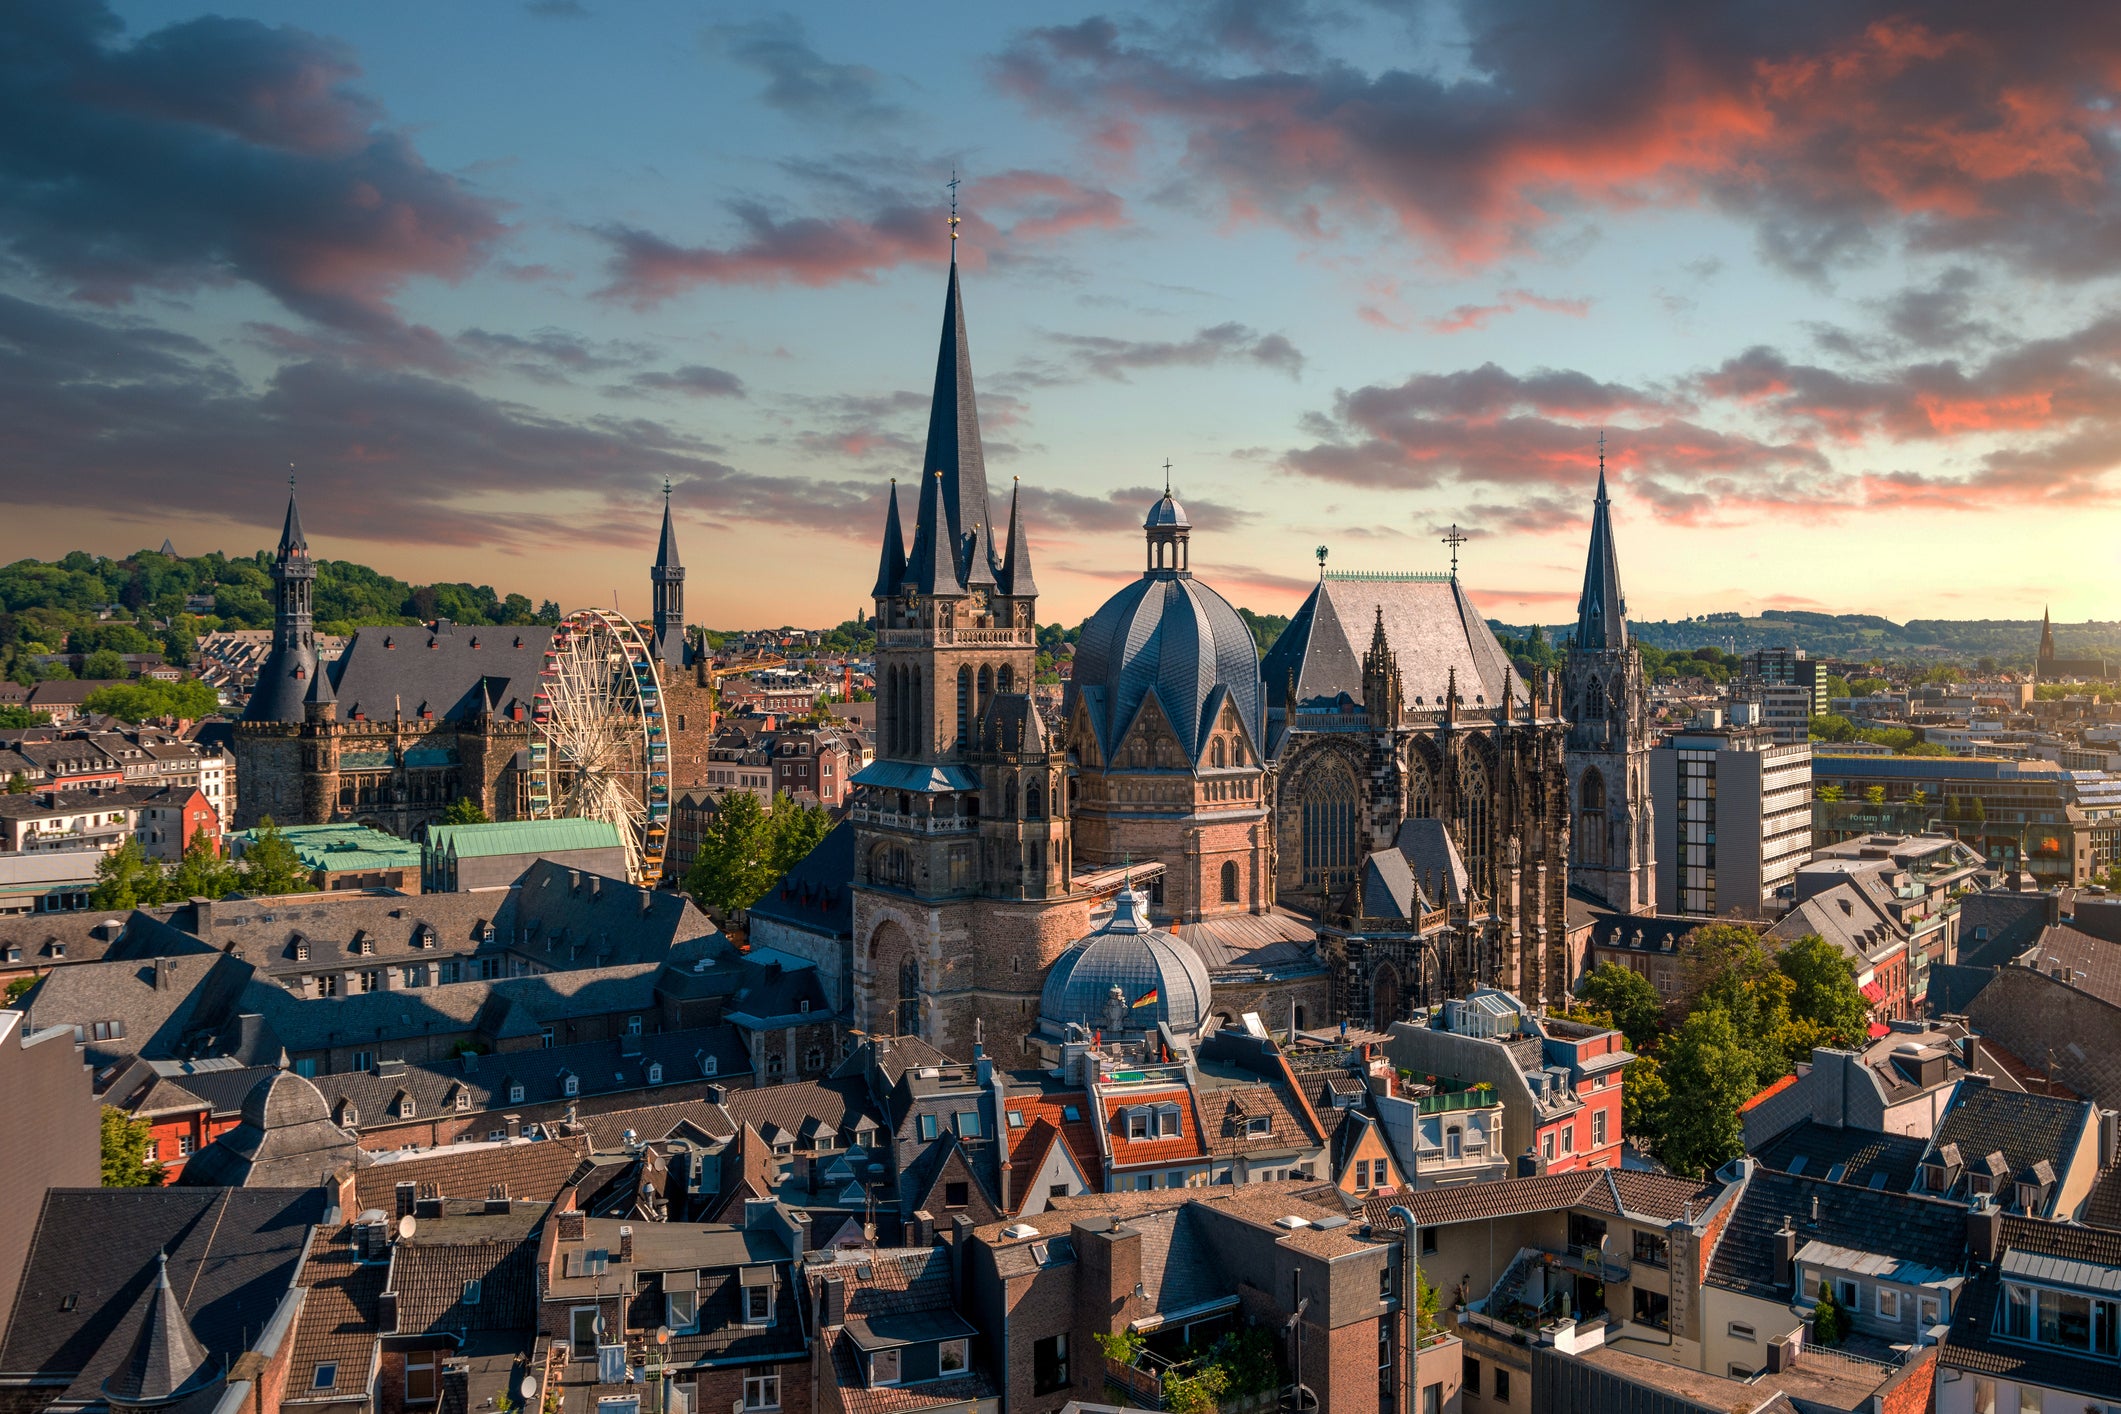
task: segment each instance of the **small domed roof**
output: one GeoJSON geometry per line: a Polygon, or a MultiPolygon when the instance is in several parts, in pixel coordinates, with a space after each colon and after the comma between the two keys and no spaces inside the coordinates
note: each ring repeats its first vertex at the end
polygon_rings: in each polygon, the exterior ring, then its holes
{"type": "Polygon", "coordinates": [[[314,1083],[290,1070],[282,1070],[255,1083],[246,1096],[241,1109],[241,1121],[262,1130],[275,1129],[316,1121],[330,1121],[329,1106],[314,1083]]]}
{"type": "Polygon", "coordinates": [[[1071,692],[1084,696],[1102,750],[1108,759],[1152,692],[1191,758],[1197,759],[1213,721],[1209,706],[1219,689],[1226,690],[1256,749],[1263,749],[1262,710],[1265,694],[1255,639],[1234,606],[1197,578],[1150,574],[1129,583],[1097,610],[1081,631],[1071,677],[1071,692]]]}
{"type": "Polygon", "coordinates": [[[1076,1023],[1095,1028],[1107,1026],[1110,995],[1117,986],[1123,1005],[1122,1029],[1148,1031],[1165,1022],[1178,1034],[1197,1033],[1209,1014],[1212,980],[1195,949],[1174,934],[1155,929],[1147,919],[1145,897],[1129,888],[1121,889],[1113,914],[1102,927],[1070,947],[1056,960],[1045,981],[1040,1004],[1040,1020],[1057,1030],[1076,1023]],[[1157,996],[1152,1004],[1135,1007],[1153,988],[1157,996]]]}
{"type": "Polygon", "coordinates": [[[1182,506],[1168,489],[1159,500],[1152,505],[1145,519],[1144,529],[1190,529],[1190,524],[1182,506]]]}

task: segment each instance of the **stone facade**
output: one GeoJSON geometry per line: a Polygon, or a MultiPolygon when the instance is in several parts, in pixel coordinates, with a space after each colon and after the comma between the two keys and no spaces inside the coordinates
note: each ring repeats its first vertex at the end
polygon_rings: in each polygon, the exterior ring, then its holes
{"type": "Polygon", "coordinates": [[[1579,600],[1578,621],[1563,672],[1563,711],[1570,723],[1565,756],[1572,821],[1571,885],[1581,896],[1629,916],[1656,911],[1655,838],[1650,782],[1651,751],[1654,744],[1640,651],[1628,635],[1603,468],[1601,464],[1583,592],[1579,600]]]}

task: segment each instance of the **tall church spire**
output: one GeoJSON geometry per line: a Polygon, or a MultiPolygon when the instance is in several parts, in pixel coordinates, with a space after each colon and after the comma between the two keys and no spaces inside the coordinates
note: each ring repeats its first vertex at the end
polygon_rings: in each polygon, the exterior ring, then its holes
{"type": "Polygon", "coordinates": [[[993,546],[984,463],[958,269],[953,260],[949,273],[927,440],[922,467],[924,485],[915,537],[915,560],[928,554],[945,574],[916,580],[922,593],[950,593],[964,588],[969,577],[969,555],[975,538],[980,552],[992,558],[993,546]],[[920,542],[925,538],[935,542],[925,551],[920,542]]]}
{"type": "Polygon", "coordinates": [[[308,546],[301,522],[295,492],[295,478],[290,474],[289,481],[290,493],[281,536],[277,551],[279,556],[285,557],[295,554],[307,555],[308,546]]]}
{"type": "Polygon", "coordinates": [[[1575,643],[1580,651],[1621,651],[1627,647],[1625,605],[1621,587],[1607,491],[1603,442],[1601,435],[1599,474],[1583,589],[1579,599],[1575,643]]]}
{"type": "Polygon", "coordinates": [[[664,485],[665,502],[657,557],[651,571],[654,640],[657,658],[668,668],[683,668],[685,655],[685,619],[683,595],[685,575],[676,544],[671,498],[671,483],[666,477],[664,485]]]}
{"type": "Polygon", "coordinates": [[[2037,653],[2037,657],[2042,660],[2052,660],[2056,655],[2055,645],[2052,632],[2050,608],[2043,606],[2042,630],[2037,653]]]}
{"type": "Polygon", "coordinates": [[[289,479],[290,492],[275,560],[270,572],[275,588],[273,645],[261,668],[244,713],[244,721],[301,722],[304,718],[304,700],[310,674],[317,670],[312,610],[316,571],[302,526],[291,475],[289,479]]]}

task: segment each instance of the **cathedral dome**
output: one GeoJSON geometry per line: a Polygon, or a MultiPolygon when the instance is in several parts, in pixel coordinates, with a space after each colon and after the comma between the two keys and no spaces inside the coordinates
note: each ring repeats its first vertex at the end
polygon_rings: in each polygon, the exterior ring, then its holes
{"type": "Polygon", "coordinates": [[[1153,504],[1145,519],[1144,530],[1191,528],[1182,506],[1168,489],[1159,500],[1153,504]]]}
{"type": "Polygon", "coordinates": [[[1218,696],[1226,691],[1256,750],[1264,750],[1260,714],[1264,695],[1255,640],[1239,613],[1221,595],[1191,576],[1152,572],[1121,589],[1095,613],[1082,629],[1072,668],[1072,690],[1082,695],[1103,756],[1108,762],[1148,697],[1153,695],[1193,760],[1199,760],[1219,709],[1218,696]]]}
{"type": "Polygon", "coordinates": [[[1077,1023],[1094,1029],[1112,1027],[1113,990],[1119,989],[1120,1029],[1147,1031],[1167,1022],[1176,1034],[1197,1034],[1209,1014],[1211,983],[1208,970],[1192,947],[1175,935],[1153,928],[1147,918],[1145,896],[1124,887],[1117,897],[1113,915],[1103,926],[1065,951],[1054,963],[1044,984],[1040,1005],[1040,1021],[1055,1031],[1077,1023]],[[1135,1006],[1154,991],[1154,1000],[1147,1005],[1135,1006]]]}

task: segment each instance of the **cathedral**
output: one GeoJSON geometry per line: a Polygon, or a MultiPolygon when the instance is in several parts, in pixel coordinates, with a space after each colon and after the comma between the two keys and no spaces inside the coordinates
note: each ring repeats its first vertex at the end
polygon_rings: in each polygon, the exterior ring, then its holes
{"type": "MultiPolygon", "coordinates": [[[[528,756],[538,679],[554,630],[537,625],[471,626],[450,623],[361,628],[336,661],[319,656],[313,625],[314,564],[292,489],[274,563],[275,617],[273,645],[233,738],[240,783],[237,828],[253,828],[265,815],[284,825],[354,821],[410,838],[462,797],[499,820],[526,817],[528,756]]],[[[692,766],[704,767],[711,730],[711,694],[703,668],[687,648],[680,563],[666,484],[661,537],[651,575],[653,610],[649,629],[663,683],[674,777],[687,784],[692,766]]]]}
{"type": "MultiPolygon", "coordinates": [[[[1383,1026],[1450,992],[1499,984],[1536,1005],[1564,1005],[1575,976],[1565,937],[1572,879],[1607,906],[1633,910],[1650,899],[1647,728],[1639,655],[1628,642],[1602,470],[1578,633],[1565,673],[1520,677],[1453,571],[1447,574],[1324,573],[1262,663],[1242,615],[1191,569],[1191,522],[1169,485],[1144,515],[1142,572],[1084,623],[1059,721],[1047,722],[1030,696],[1038,619],[1029,527],[1017,493],[1003,512],[986,478],[960,274],[951,263],[927,438],[909,537],[895,482],[886,509],[876,581],[877,759],[853,780],[855,1025],[874,1034],[917,1034],[950,1053],[1027,1051],[1042,1029],[1040,999],[1057,961],[1122,928],[1109,920],[1128,904],[1190,950],[1224,1015],[1252,1009],[1297,1026],[1350,1018],[1383,1026]]],[[[1070,975],[1069,997],[1106,996],[1111,978],[1070,975]]],[[[1046,1016],[1042,1032],[1085,1019],[1046,1016]]]]}

